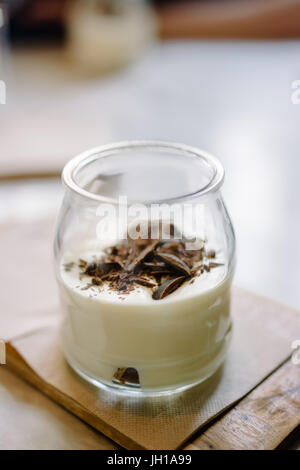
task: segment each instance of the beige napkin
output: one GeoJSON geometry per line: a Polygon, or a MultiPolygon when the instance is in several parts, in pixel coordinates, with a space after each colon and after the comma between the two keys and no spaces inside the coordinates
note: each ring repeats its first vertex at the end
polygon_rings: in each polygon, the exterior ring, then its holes
{"type": "Polygon", "coordinates": [[[126,398],[120,394],[101,391],[82,381],[69,367],[64,360],[59,347],[58,332],[59,314],[52,263],[53,220],[29,224],[15,224],[0,228],[1,260],[5,267],[5,275],[0,286],[2,303],[0,314],[0,337],[8,340],[7,357],[8,365],[27,380],[82,419],[126,448],[171,449],[179,447],[202,426],[244,396],[291,355],[291,342],[300,337],[300,316],[298,312],[271,301],[239,289],[233,291],[232,313],[234,326],[232,343],[224,367],[207,382],[186,392],[161,398],[139,399],[132,397],[126,398]]]}

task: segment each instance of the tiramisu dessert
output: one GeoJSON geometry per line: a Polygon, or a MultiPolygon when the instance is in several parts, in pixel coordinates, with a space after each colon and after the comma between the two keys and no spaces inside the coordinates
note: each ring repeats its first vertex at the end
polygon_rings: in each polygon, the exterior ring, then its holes
{"type": "Polygon", "coordinates": [[[178,238],[174,224],[169,224],[169,238],[165,239],[160,230],[159,236],[151,237],[150,223],[148,238],[125,238],[118,242],[90,250],[88,244],[83,243],[75,249],[64,253],[59,275],[59,283],[64,315],[62,334],[64,352],[69,362],[78,372],[92,380],[119,388],[140,390],[150,392],[178,389],[200,382],[212,374],[223,361],[231,327],[229,311],[231,275],[224,254],[217,246],[211,246],[209,241],[199,241],[196,249],[187,249],[185,237],[178,238]]]}

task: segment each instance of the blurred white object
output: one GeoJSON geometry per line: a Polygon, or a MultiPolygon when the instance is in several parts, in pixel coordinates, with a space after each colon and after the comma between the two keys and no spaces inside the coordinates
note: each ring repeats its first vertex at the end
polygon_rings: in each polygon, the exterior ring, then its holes
{"type": "Polygon", "coordinates": [[[4,30],[5,23],[4,6],[0,0],[0,79],[2,78],[1,76],[3,68],[3,52],[5,39],[4,30]]]}
{"type": "Polygon", "coordinates": [[[154,39],[156,35],[156,20],[153,10],[143,0],[78,0],[70,12],[68,24],[68,48],[71,59],[86,73],[105,73],[117,68],[135,59],[154,39]]]}
{"type": "Polygon", "coordinates": [[[5,342],[2,340],[0,340],[0,364],[5,364],[6,362],[6,353],[5,342]]]}

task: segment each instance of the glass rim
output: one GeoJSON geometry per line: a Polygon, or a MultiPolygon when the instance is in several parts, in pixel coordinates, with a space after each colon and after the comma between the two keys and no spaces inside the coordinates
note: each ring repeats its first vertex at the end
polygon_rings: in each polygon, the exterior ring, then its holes
{"type": "Polygon", "coordinates": [[[139,148],[167,149],[181,151],[202,159],[209,167],[213,169],[213,174],[209,181],[206,185],[191,193],[180,195],[174,197],[155,200],[148,200],[126,201],[130,204],[166,204],[179,203],[191,199],[197,198],[217,191],[223,183],[225,174],[224,169],[220,161],[209,153],[196,147],[180,143],[155,140],[129,140],[106,144],[95,147],[81,153],[69,160],[64,167],[62,173],[62,180],[64,185],[73,192],[87,199],[99,202],[121,205],[118,199],[108,197],[93,193],[81,187],[75,180],[75,172],[96,160],[104,157],[106,153],[110,151],[134,149],[139,148]]]}

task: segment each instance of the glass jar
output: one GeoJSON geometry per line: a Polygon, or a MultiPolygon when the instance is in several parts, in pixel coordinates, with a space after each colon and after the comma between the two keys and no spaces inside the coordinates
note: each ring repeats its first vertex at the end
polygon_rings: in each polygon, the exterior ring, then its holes
{"type": "Polygon", "coordinates": [[[203,381],[214,373],[224,360],[231,333],[230,292],[235,262],[235,240],[232,225],[220,192],[225,173],[219,161],[202,150],[181,144],[150,141],[133,141],[106,145],[88,151],[72,159],[64,168],[62,177],[65,188],[65,195],[58,219],[55,247],[56,271],[63,315],[61,334],[62,347],[67,360],[74,370],[94,384],[142,394],[158,394],[181,390],[203,381]]]}

